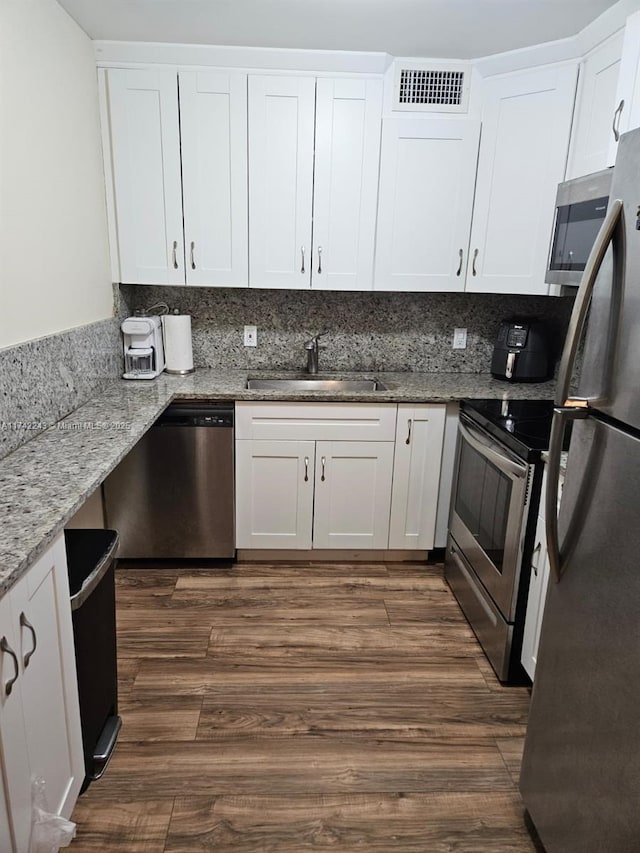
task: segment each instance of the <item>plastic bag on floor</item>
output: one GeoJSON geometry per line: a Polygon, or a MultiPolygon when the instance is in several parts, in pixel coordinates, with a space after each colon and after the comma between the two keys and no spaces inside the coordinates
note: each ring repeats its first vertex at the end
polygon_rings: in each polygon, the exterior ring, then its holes
{"type": "Polygon", "coordinates": [[[62,817],[48,812],[46,796],[45,781],[40,778],[33,778],[32,783],[32,823],[30,848],[29,853],[57,853],[60,847],[67,847],[75,837],[76,831],[76,824],[62,817]]]}

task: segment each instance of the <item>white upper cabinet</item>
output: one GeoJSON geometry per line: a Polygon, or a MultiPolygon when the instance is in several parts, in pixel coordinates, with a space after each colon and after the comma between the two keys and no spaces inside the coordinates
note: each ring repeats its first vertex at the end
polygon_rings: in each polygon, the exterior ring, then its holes
{"type": "Polygon", "coordinates": [[[249,175],[250,281],[251,287],[371,290],[382,100],[382,82],[374,79],[324,78],[317,81],[313,77],[249,76],[249,175]]]}
{"type": "Polygon", "coordinates": [[[384,118],[383,126],[375,278],[375,290],[420,291],[462,291],[464,287],[480,128],[479,122],[465,119],[419,118],[384,118]]]}
{"type": "Polygon", "coordinates": [[[130,283],[185,284],[181,185],[177,77],[174,71],[156,71],[113,69],[108,72],[108,94],[115,212],[120,270],[117,280],[130,283]]]}
{"type": "Polygon", "coordinates": [[[317,86],[313,222],[313,259],[312,288],[338,290],[368,290],[372,288],[380,144],[380,131],[382,104],[382,81],[371,79],[318,79],[317,86]]]}
{"type": "Polygon", "coordinates": [[[239,287],[248,285],[247,163],[247,92],[246,75],[238,72],[180,72],[179,79],[185,250],[186,254],[186,284],[193,285],[239,287]]]}
{"type": "Polygon", "coordinates": [[[548,290],[545,277],[557,184],[564,179],[576,84],[577,69],[573,64],[497,76],[484,80],[481,141],[466,287],[469,292],[480,292],[547,295],[548,290]]]}
{"type": "Polygon", "coordinates": [[[117,243],[115,280],[128,283],[149,284],[229,286],[248,286],[246,75],[239,72],[179,72],[179,97],[177,72],[111,69],[107,72],[108,136],[111,158],[107,160],[107,172],[113,176],[112,223],[111,234],[117,243]]]}
{"type": "Polygon", "coordinates": [[[250,286],[255,287],[278,288],[310,288],[312,260],[311,256],[315,90],[315,78],[301,77],[249,76],[249,219],[251,232],[250,253],[250,286]]]}
{"type": "Polygon", "coordinates": [[[613,164],[615,157],[615,144],[613,128],[618,102],[616,97],[623,45],[624,32],[620,31],[605,41],[586,56],[582,64],[578,98],[567,178],[577,177],[601,170],[613,164]]]}
{"type": "Polygon", "coordinates": [[[628,18],[624,32],[622,51],[617,90],[614,102],[614,115],[610,118],[609,155],[609,166],[614,163],[617,150],[617,136],[627,131],[640,126],[640,10],[628,18]]]}

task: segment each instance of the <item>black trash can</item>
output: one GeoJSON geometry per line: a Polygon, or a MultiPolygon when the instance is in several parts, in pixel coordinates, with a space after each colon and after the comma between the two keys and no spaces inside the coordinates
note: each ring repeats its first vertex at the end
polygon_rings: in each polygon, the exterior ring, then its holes
{"type": "Polygon", "coordinates": [[[114,750],[121,724],[117,711],[117,675],[114,564],[119,539],[116,531],[99,529],[65,529],[65,541],[70,589],[80,710],[85,766],[85,778],[82,791],[93,781],[102,776],[114,750]]]}

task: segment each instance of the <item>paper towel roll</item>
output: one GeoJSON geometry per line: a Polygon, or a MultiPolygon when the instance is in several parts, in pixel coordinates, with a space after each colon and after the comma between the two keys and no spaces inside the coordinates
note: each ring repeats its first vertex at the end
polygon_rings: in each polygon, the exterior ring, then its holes
{"type": "Polygon", "coordinates": [[[191,315],[176,315],[170,314],[162,317],[164,333],[166,372],[172,374],[187,374],[194,372],[191,331],[191,315]]]}

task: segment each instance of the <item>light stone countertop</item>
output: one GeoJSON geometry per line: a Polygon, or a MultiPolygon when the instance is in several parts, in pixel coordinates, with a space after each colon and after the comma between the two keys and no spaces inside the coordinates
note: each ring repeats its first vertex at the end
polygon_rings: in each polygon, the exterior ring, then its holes
{"type": "Polygon", "coordinates": [[[489,374],[431,373],[340,373],[331,378],[377,377],[387,390],[372,392],[311,392],[249,391],[245,388],[247,376],[288,377],[296,374],[274,371],[248,374],[246,370],[219,370],[201,369],[186,377],[163,375],[152,381],[115,381],[104,391],[71,414],[0,461],[0,597],[6,592],[56,537],[68,521],[136,443],[173,399],[252,400],[425,403],[445,403],[467,398],[548,399],[553,397],[554,383],[509,383],[493,379],[489,374]]]}

